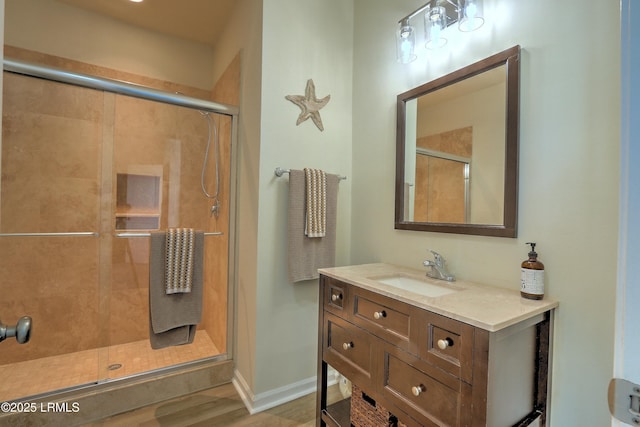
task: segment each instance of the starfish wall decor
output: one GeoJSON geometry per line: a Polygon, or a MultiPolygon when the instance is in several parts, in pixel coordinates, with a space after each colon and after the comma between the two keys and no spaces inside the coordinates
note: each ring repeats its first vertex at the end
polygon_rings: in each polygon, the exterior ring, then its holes
{"type": "Polygon", "coordinates": [[[322,108],[330,101],[330,94],[321,99],[316,99],[314,80],[308,79],[306,86],[305,95],[288,95],[284,97],[301,108],[301,112],[296,122],[296,126],[310,118],[320,131],[324,131],[322,120],[319,111],[322,108]]]}

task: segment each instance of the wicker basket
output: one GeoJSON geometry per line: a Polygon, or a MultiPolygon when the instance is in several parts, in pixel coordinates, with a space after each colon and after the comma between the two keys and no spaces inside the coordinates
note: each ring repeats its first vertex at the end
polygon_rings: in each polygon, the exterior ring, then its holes
{"type": "Polygon", "coordinates": [[[353,384],[352,388],[350,416],[351,420],[351,425],[355,427],[407,427],[402,423],[396,417],[361,390],[361,389],[354,385],[353,384]]]}

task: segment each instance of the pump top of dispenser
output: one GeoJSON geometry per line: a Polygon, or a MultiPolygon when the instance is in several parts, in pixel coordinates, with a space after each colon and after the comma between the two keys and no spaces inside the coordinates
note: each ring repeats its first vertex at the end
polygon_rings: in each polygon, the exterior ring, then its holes
{"type": "Polygon", "coordinates": [[[537,254],[535,251],[536,242],[528,242],[525,244],[530,245],[531,245],[531,250],[528,254],[529,258],[531,259],[531,258],[535,259],[537,258],[537,254]]]}

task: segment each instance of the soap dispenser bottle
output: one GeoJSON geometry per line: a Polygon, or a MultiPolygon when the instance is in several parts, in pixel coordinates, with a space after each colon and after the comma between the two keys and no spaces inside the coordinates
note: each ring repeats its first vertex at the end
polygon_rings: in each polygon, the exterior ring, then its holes
{"type": "Polygon", "coordinates": [[[524,298],[538,300],[542,299],[544,295],[544,267],[543,263],[537,260],[537,254],[535,250],[536,243],[532,242],[527,242],[526,244],[531,246],[531,250],[528,254],[528,259],[522,262],[521,267],[521,296],[524,298]]]}

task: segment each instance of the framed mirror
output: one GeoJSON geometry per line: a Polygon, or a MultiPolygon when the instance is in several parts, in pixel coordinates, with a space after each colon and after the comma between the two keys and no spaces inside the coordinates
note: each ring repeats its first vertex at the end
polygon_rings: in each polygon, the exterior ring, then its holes
{"type": "Polygon", "coordinates": [[[401,94],[397,97],[397,127],[395,205],[395,229],[507,237],[517,237],[517,223],[519,108],[519,66],[520,46],[516,46],[401,94]]]}

